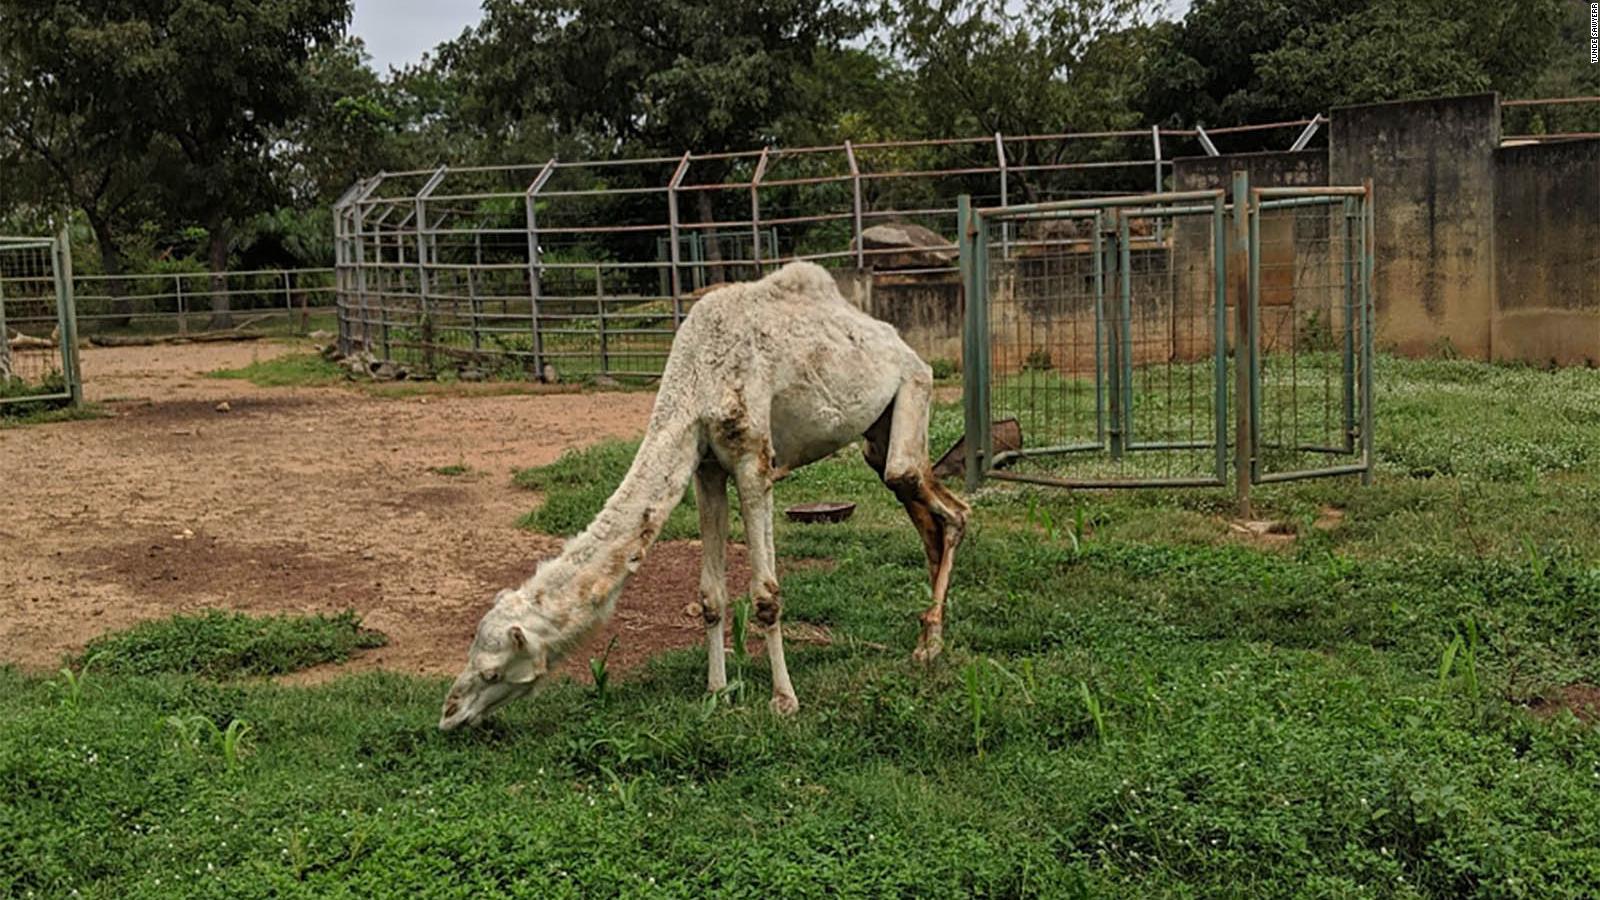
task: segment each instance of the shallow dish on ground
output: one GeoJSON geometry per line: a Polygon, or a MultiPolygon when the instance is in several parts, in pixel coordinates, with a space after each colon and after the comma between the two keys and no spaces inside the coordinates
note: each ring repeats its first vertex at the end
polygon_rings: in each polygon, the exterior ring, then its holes
{"type": "Polygon", "coordinates": [[[825,502],[803,504],[786,508],[785,515],[792,521],[807,523],[835,523],[844,521],[852,515],[856,504],[849,502],[825,502]]]}

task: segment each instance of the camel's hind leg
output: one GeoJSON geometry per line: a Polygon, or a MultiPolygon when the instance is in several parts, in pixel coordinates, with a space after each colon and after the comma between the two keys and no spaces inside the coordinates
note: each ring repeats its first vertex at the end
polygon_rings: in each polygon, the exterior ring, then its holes
{"type": "Polygon", "coordinates": [[[727,684],[725,659],[724,622],[727,605],[726,564],[725,553],[729,529],[729,512],[726,486],[728,474],[714,461],[708,460],[696,471],[695,488],[702,544],[702,568],[699,591],[706,632],[708,660],[707,686],[710,693],[722,690],[727,684]]]}
{"type": "Polygon", "coordinates": [[[970,509],[967,504],[948,491],[932,474],[927,452],[927,429],[932,380],[923,372],[908,377],[897,393],[894,401],[867,432],[866,460],[901,501],[923,540],[932,584],[932,603],[922,616],[922,627],[914,658],[924,663],[932,660],[941,652],[944,608],[956,548],[961,542],[970,509]]]}

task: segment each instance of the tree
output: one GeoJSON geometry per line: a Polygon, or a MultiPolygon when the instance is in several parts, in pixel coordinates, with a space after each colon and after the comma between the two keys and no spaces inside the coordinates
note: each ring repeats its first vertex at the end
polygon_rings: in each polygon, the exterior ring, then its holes
{"type": "MultiPolygon", "coordinates": [[[[892,32],[892,47],[913,71],[913,103],[925,121],[921,130],[935,136],[967,136],[998,133],[1025,135],[1137,128],[1140,122],[1134,107],[1149,31],[1139,23],[1156,9],[1144,0],[1029,0],[1021,4],[979,0],[907,0],[884,8],[892,32]]],[[[1094,143],[1058,141],[1014,144],[1006,151],[1014,164],[1055,163],[1097,154],[1127,159],[1128,148],[1118,141],[1094,143]]],[[[1045,182],[1064,179],[1039,176],[1016,179],[1023,194],[1034,198],[1045,182]]]]}
{"type": "MultiPolygon", "coordinates": [[[[810,65],[819,50],[837,47],[864,28],[868,17],[850,0],[547,0],[485,0],[485,17],[477,28],[440,51],[447,68],[462,78],[468,106],[484,121],[504,124],[545,116],[558,132],[587,141],[589,153],[602,156],[722,151],[749,148],[773,141],[776,124],[797,108],[796,76],[810,65]]],[[[706,161],[696,168],[697,181],[721,181],[728,169],[726,161],[706,161]]],[[[712,192],[695,192],[700,221],[716,220],[712,192]]],[[[707,253],[717,263],[715,240],[707,253]]]]}
{"type": "Polygon", "coordinates": [[[305,96],[295,115],[274,131],[270,137],[277,163],[274,174],[280,190],[296,206],[328,205],[356,181],[383,169],[410,168],[399,147],[399,135],[405,123],[394,99],[394,89],[373,72],[362,40],[348,37],[340,42],[316,46],[305,68],[305,96]]]}
{"type": "MultiPolygon", "coordinates": [[[[0,120],[19,144],[50,166],[57,190],[82,209],[95,230],[108,273],[121,269],[116,243],[119,220],[134,204],[161,201],[162,210],[147,206],[149,214],[183,217],[205,224],[209,235],[209,262],[214,271],[226,268],[230,224],[267,205],[272,192],[268,135],[308,101],[304,67],[314,48],[339,37],[349,16],[349,0],[11,0],[0,0],[0,49],[5,63],[0,79],[0,120]]],[[[216,284],[216,325],[228,324],[227,296],[216,284]]]]}
{"type": "MultiPolygon", "coordinates": [[[[349,18],[351,0],[142,0],[150,19],[163,23],[159,33],[160,62],[143,79],[156,129],[176,146],[184,164],[166,169],[169,202],[208,230],[208,267],[219,274],[227,268],[231,227],[277,200],[271,175],[270,136],[308,103],[311,91],[305,68],[316,47],[338,41],[349,18]]],[[[232,326],[225,280],[218,274],[212,280],[213,327],[232,326]]]]}
{"type": "Polygon", "coordinates": [[[1217,0],[1197,0],[1183,21],[1160,26],[1142,107],[1152,119],[1176,123],[1260,122],[1305,117],[1342,104],[1486,90],[1516,93],[1526,88],[1544,65],[1560,19],[1560,0],[1527,0],[1513,5],[1493,0],[1217,0]]]}
{"type": "MultiPolygon", "coordinates": [[[[138,114],[137,78],[154,63],[148,29],[131,22],[90,24],[75,5],[27,0],[0,0],[0,131],[9,143],[5,169],[22,177],[7,178],[6,202],[44,208],[66,204],[81,210],[93,230],[104,273],[117,276],[125,271],[120,241],[155,209],[151,180],[160,156],[150,147],[155,138],[150,117],[138,114]]],[[[112,296],[121,296],[121,283],[114,280],[109,285],[112,296]]]]}

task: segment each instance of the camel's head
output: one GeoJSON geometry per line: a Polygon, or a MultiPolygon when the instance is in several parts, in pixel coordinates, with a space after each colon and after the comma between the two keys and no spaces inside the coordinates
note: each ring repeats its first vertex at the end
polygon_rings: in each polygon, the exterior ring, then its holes
{"type": "Polygon", "coordinates": [[[501,591],[492,609],[480,621],[470,650],[466,667],[453,684],[446,697],[439,726],[444,731],[475,723],[502,704],[528,694],[547,671],[548,654],[537,632],[524,625],[522,604],[513,602],[518,596],[513,591],[501,591]]]}

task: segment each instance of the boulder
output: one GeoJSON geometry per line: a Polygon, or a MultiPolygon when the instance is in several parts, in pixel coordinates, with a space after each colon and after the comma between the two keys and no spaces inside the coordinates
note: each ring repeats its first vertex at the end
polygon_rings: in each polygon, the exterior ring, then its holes
{"type": "MultiPolygon", "coordinates": [[[[871,226],[861,231],[859,247],[865,252],[864,267],[883,270],[937,268],[947,268],[958,264],[959,253],[947,238],[925,227],[910,223],[894,222],[871,226]]],[[[857,242],[852,240],[851,251],[857,250],[857,242]]]]}

